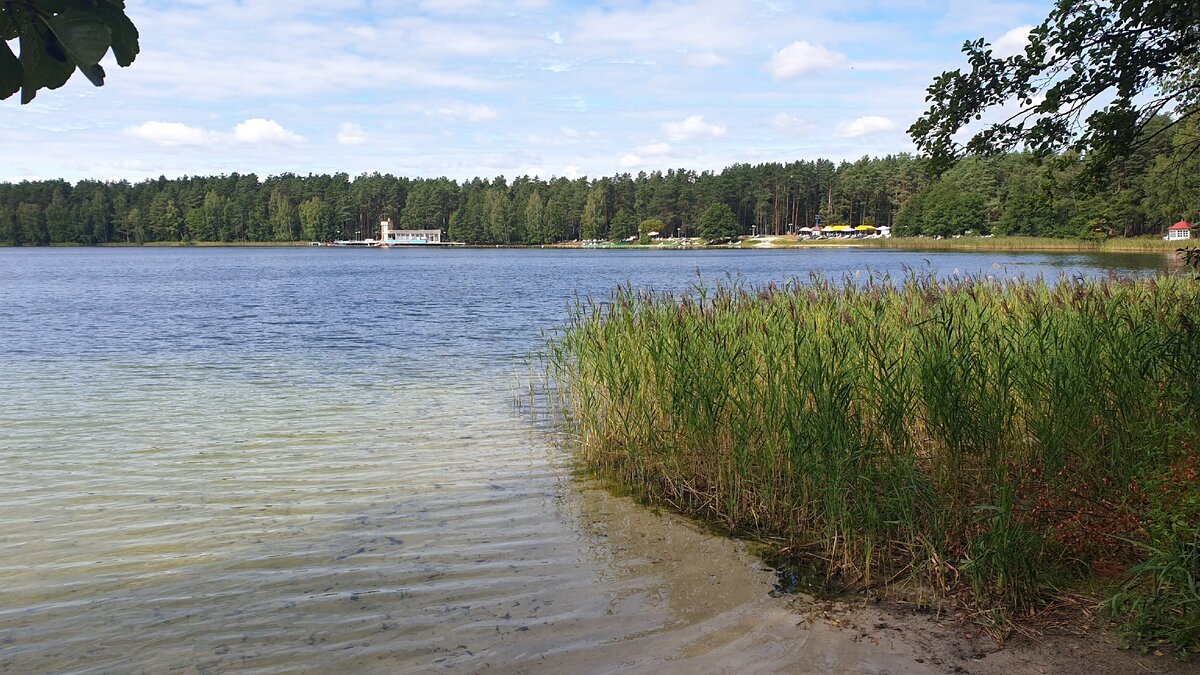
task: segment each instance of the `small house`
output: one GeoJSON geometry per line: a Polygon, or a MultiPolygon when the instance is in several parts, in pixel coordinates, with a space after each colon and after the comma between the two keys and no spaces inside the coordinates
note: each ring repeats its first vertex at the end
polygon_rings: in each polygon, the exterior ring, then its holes
{"type": "Polygon", "coordinates": [[[1186,220],[1183,220],[1171,226],[1168,230],[1165,240],[1170,241],[1176,241],[1187,240],[1191,238],[1191,232],[1192,226],[1186,220]]]}

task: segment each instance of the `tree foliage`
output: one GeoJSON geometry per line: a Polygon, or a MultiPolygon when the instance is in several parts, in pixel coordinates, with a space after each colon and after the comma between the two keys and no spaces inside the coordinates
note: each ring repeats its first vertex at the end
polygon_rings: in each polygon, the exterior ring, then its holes
{"type": "Polygon", "coordinates": [[[735,228],[713,239],[757,233],[776,235],[822,224],[893,226],[897,233],[948,237],[965,231],[1057,237],[1154,235],[1180,219],[1197,220],[1200,215],[1200,155],[1188,156],[1200,132],[1200,118],[1167,127],[1156,139],[1114,162],[1104,189],[1083,191],[1076,184],[1084,161],[1070,152],[1055,162],[1041,163],[1030,152],[966,158],[936,180],[928,179],[925,160],[903,154],[836,164],[826,160],[734,165],[716,173],[680,169],[586,179],[516,177],[456,181],[445,178],[415,179],[384,174],[280,175],[262,179],[253,174],[145,180],[137,183],[51,180],[0,184],[0,244],[37,245],[56,243],[102,244],[112,242],[195,241],[251,242],[377,238],[380,220],[390,219],[408,229],[446,229],[451,240],[477,244],[541,244],[595,238],[623,241],[657,231],[663,237],[704,235],[701,216],[713,204],[726,206],[735,228]]]}
{"type": "Polygon", "coordinates": [[[728,205],[720,202],[712,205],[702,214],[699,225],[699,231],[701,238],[708,242],[726,241],[737,237],[739,229],[736,217],[728,205]]]}
{"type": "Polygon", "coordinates": [[[607,229],[607,224],[604,210],[605,194],[602,186],[594,186],[588,193],[581,219],[581,237],[586,240],[597,240],[605,236],[607,229]]]}
{"type": "Polygon", "coordinates": [[[926,92],[931,108],[908,129],[919,148],[930,156],[934,172],[941,173],[963,154],[996,154],[1022,147],[1041,156],[1071,150],[1089,159],[1088,170],[1096,175],[1137,146],[1155,138],[1146,132],[1161,114],[1174,114],[1174,124],[1196,115],[1200,82],[1195,71],[1200,40],[1200,3],[1175,0],[1058,0],[1046,20],[1031,31],[1025,52],[1007,57],[997,56],[982,38],[962,47],[970,65],[970,71],[946,71],[936,78],[926,92]],[[963,131],[974,131],[964,146],[957,141],[963,131]],[[995,114],[1001,115],[1000,121],[974,124],[995,114]]]}
{"type": "Polygon", "coordinates": [[[637,236],[637,222],[634,216],[625,208],[620,208],[610,223],[610,236],[613,241],[624,241],[632,237],[637,236]]]}
{"type": "Polygon", "coordinates": [[[128,67],[139,53],[138,31],[125,12],[125,0],[0,0],[0,99],[5,99],[20,91],[22,104],[31,102],[40,88],[56,89],[65,84],[76,70],[96,86],[103,86],[106,74],[99,61],[111,50],[119,66],[128,67]],[[16,41],[19,53],[14,53],[9,41],[16,41]]]}

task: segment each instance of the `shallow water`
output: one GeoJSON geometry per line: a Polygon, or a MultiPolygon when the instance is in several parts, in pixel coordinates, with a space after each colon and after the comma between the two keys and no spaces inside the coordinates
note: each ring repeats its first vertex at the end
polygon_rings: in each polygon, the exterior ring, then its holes
{"type": "Polygon", "coordinates": [[[718,252],[262,249],[0,249],[0,672],[428,671],[570,672],[658,669],[668,662],[691,669],[770,672],[803,663],[812,668],[862,672],[900,668],[887,650],[852,648],[830,637],[796,639],[790,616],[767,594],[773,579],[739,546],[572,480],[567,459],[511,404],[522,383],[522,357],[563,318],[575,294],[602,296],[618,282],[673,291],[733,275],[753,283],[808,275],[902,274],[906,267],[999,275],[1145,273],[1168,263],[1159,255],[943,254],[853,250],[718,252]]]}

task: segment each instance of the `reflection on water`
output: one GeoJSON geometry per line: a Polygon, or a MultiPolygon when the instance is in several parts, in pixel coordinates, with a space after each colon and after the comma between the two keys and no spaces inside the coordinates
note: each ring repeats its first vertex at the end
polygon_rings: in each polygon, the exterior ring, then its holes
{"type": "MultiPolygon", "coordinates": [[[[578,484],[563,459],[510,406],[520,356],[537,344],[539,330],[559,323],[574,292],[602,294],[619,282],[677,290],[730,272],[756,283],[822,270],[834,276],[872,269],[895,273],[936,255],[885,252],[864,257],[844,251],[670,255],[499,251],[0,251],[0,588],[0,672],[427,671],[654,671],[669,663],[686,670],[787,670],[797,664],[855,672],[893,669],[895,654],[796,632],[795,619],[767,595],[772,578],[735,544],[578,484]]],[[[1019,267],[1026,275],[1066,270],[1137,272],[1163,262],[1066,256],[940,256],[945,271],[1019,267]]]]}

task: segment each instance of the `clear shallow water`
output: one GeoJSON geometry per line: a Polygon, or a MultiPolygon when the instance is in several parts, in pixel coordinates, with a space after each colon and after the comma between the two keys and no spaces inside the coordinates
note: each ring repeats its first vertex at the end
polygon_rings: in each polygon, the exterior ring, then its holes
{"type": "MultiPolygon", "coordinates": [[[[724,643],[786,661],[763,628],[770,579],[739,548],[571,481],[567,464],[510,405],[521,378],[521,357],[539,343],[540,331],[561,323],[575,294],[604,296],[617,282],[674,291],[734,274],[753,284],[822,272],[829,276],[893,273],[932,262],[938,271],[1003,275],[1142,273],[1167,265],[1168,257],[1153,255],[942,254],[852,250],[719,252],[259,249],[0,249],[0,672],[423,671],[652,669],[724,643]]],[[[883,668],[877,656],[811,654],[802,657],[849,670],[883,668]]]]}

